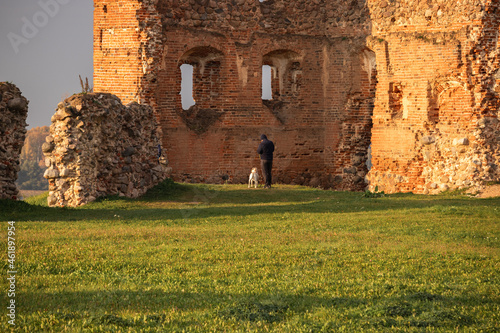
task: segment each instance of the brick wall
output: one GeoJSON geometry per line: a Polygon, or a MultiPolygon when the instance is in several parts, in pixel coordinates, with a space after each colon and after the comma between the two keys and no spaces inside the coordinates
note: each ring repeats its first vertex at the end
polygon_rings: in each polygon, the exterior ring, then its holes
{"type": "Polygon", "coordinates": [[[497,47],[499,18],[497,3],[488,1],[463,1],[459,3],[415,2],[398,1],[394,4],[383,1],[369,1],[373,29],[370,44],[376,54],[378,78],[375,106],[373,114],[372,150],[373,166],[368,177],[370,188],[392,192],[436,193],[444,190],[467,187],[480,187],[485,181],[498,180],[498,140],[492,139],[495,132],[498,137],[497,112],[498,95],[495,90],[496,74],[498,67],[497,47]],[[486,131],[489,139],[482,139],[486,131]]]}
{"type": "Polygon", "coordinates": [[[113,91],[124,101],[136,99],[146,102],[154,107],[163,130],[163,144],[166,148],[174,179],[183,181],[220,182],[226,178],[235,183],[246,181],[251,168],[259,163],[256,151],[260,135],[265,132],[276,145],[274,170],[276,180],[281,182],[340,188],[361,189],[365,186],[363,179],[366,174],[366,151],[369,144],[375,82],[374,54],[366,46],[367,27],[366,8],[355,3],[297,1],[292,4],[282,1],[157,1],[100,1],[95,1],[95,36],[114,34],[110,39],[94,37],[95,91],[113,91]],[[185,63],[194,67],[193,97],[197,104],[187,110],[182,109],[180,93],[182,80],[180,67],[185,63]],[[273,100],[262,100],[262,65],[270,65],[273,69],[273,100]],[[148,66],[140,68],[145,59],[148,66]]]}
{"type": "Polygon", "coordinates": [[[261,133],[266,133],[276,144],[275,179],[282,182],[340,189],[364,189],[367,180],[371,189],[433,193],[451,188],[480,185],[483,180],[498,179],[497,126],[498,14],[496,2],[469,0],[453,3],[438,1],[380,0],[358,1],[213,0],[140,0],[124,1],[95,0],[94,48],[95,90],[115,92],[125,102],[136,100],[153,106],[163,130],[163,139],[176,180],[202,182],[245,181],[250,169],[259,163],[255,151],[261,133]],[[184,110],[180,100],[182,64],[191,64],[194,69],[193,107],[184,110]],[[272,66],[273,99],[262,100],[262,65],[272,66]],[[373,168],[367,176],[367,148],[372,143],[373,168]]]}

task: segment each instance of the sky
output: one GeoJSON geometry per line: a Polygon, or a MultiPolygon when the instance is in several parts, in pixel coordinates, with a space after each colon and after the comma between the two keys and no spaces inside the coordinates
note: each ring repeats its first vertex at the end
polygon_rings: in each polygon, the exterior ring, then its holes
{"type": "Polygon", "coordinates": [[[93,75],[93,0],[0,0],[0,82],[8,81],[15,84],[29,101],[28,118],[27,117],[28,129],[40,126],[49,126],[57,104],[65,98],[82,91],[79,79],[79,74],[83,79],[88,78],[91,84],[93,75]]]}
{"type": "MultiPolygon", "coordinates": [[[[93,70],[93,0],[0,0],[0,82],[8,81],[15,84],[29,101],[29,105],[27,121],[29,129],[40,126],[49,126],[58,103],[75,93],[82,92],[79,75],[84,81],[87,77],[92,86],[93,70]]],[[[195,103],[192,94],[192,68],[191,71],[183,71],[182,92],[183,108],[187,109],[195,103]]],[[[263,67],[263,99],[271,99],[270,68],[263,67]]]]}

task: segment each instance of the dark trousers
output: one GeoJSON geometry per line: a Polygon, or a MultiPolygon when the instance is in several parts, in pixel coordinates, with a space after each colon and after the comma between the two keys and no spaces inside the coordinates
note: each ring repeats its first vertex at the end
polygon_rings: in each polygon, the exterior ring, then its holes
{"type": "Polygon", "coordinates": [[[264,179],[265,183],[265,186],[269,186],[270,188],[272,181],[272,160],[261,160],[261,166],[264,179]]]}

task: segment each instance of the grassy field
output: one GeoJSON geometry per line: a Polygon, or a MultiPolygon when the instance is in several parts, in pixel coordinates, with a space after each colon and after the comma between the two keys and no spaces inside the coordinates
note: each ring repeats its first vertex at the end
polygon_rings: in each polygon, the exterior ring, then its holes
{"type": "MultiPolygon", "coordinates": [[[[379,197],[364,197],[362,193],[333,192],[294,186],[277,186],[271,190],[248,189],[243,185],[204,185],[178,184],[167,181],[139,200],[108,198],[77,209],[47,208],[45,196],[29,198],[24,202],[0,201],[0,225],[2,274],[1,289],[7,290],[7,221],[16,221],[16,332],[371,332],[500,332],[500,199],[475,199],[457,193],[429,196],[402,194],[379,197]]],[[[6,315],[9,299],[3,291],[0,297],[1,314],[0,331],[7,332],[11,329],[6,315]]]]}

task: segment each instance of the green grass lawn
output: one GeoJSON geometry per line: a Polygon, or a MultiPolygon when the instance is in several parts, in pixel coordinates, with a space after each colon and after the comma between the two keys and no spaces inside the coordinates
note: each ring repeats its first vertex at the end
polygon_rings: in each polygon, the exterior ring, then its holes
{"type": "Polygon", "coordinates": [[[367,198],[362,193],[334,192],[295,186],[279,185],[270,190],[248,188],[244,185],[206,185],[178,184],[167,181],[139,200],[108,198],[77,209],[47,208],[46,195],[28,199],[24,202],[0,201],[2,282],[0,332],[11,330],[7,315],[7,221],[16,221],[16,331],[23,332],[381,332],[500,332],[500,199],[475,199],[456,193],[428,196],[401,194],[367,198]]]}

